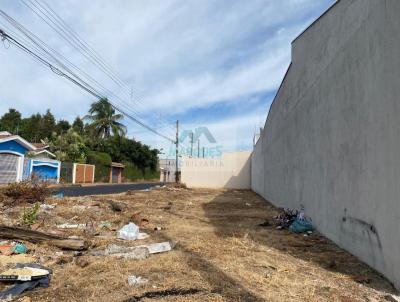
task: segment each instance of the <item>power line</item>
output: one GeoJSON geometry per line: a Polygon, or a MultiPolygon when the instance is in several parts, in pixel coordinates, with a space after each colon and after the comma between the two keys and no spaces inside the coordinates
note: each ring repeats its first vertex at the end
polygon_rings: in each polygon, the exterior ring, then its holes
{"type": "MultiPolygon", "coordinates": [[[[114,82],[120,87],[122,92],[123,92],[132,99],[133,92],[118,75],[93,48],[80,37],[45,1],[32,0],[28,0],[31,5],[30,5],[24,0],[20,0],[29,8],[64,39],[73,47],[77,50],[110,78],[114,82]]],[[[137,104],[144,108],[143,100],[136,95],[136,100],[137,104]]],[[[169,127],[173,129],[172,125],[167,121],[164,123],[169,127]]],[[[131,107],[128,103],[126,107],[131,107]]]]}
{"type": "MultiPolygon", "coordinates": [[[[24,40],[25,44],[29,44],[30,47],[35,49],[37,57],[36,59],[40,58],[39,54],[56,63],[70,74],[69,78],[74,82],[93,95],[91,92],[95,92],[95,97],[101,97],[104,93],[99,92],[99,88],[107,93],[106,94],[112,95],[112,99],[114,98],[119,100],[125,105],[117,105],[111,102],[116,109],[143,127],[156,134],[174,143],[170,138],[149,126],[138,118],[133,116],[129,111],[131,111],[138,115],[140,114],[132,108],[121,98],[106,88],[80,68],[69,61],[62,55],[49,46],[7,14],[0,10],[0,12],[6,20],[20,31],[21,31],[26,38],[19,38],[20,40],[24,40]],[[87,79],[83,81],[77,73],[79,73],[87,79]],[[70,68],[75,69],[74,73],[70,68]],[[92,81],[92,85],[88,83],[92,81]],[[123,107],[127,108],[126,111],[123,107]]],[[[69,39],[48,22],[45,22],[59,33],[62,37],[68,41],[71,41],[69,39]]],[[[54,65],[47,61],[45,65],[50,64],[50,68],[55,72],[58,73],[54,65]]],[[[57,15],[62,25],[69,26],[57,15]]],[[[100,59],[103,63],[102,64],[106,65],[99,55],[93,51],[100,59]]],[[[68,31],[68,29],[60,28],[64,33],[68,31]]],[[[65,71],[58,75],[65,76],[65,71]]],[[[123,81],[118,81],[121,86],[123,81]]],[[[172,127],[168,124],[164,124],[168,127],[172,127]]],[[[85,41],[80,42],[88,45],[85,41]]],[[[92,63],[96,64],[93,60],[92,63]]],[[[40,16],[42,20],[45,20],[40,16]]],[[[61,71],[60,68],[57,69],[61,71]]]]}
{"type": "MultiPolygon", "coordinates": [[[[77,79],[76,79],[65,73],[55,66],[28,48],[5,32],[0,28],[0,35],[3,40],[8,40],[12,44],[16,46],[26,53],[30,55],[35,59],[44,65],[48,67],[56,74],[64,77],[90,94],[99,99],[103,97],[95,90],[95,89],[83,81],[81,82],[77,79]]],[[[134,121],[138,124],[147,129],[155,134],[168,140],[172,142],[176,142],[175,141],[157,131],[144,123],[137,118],[128,113],[121,109],[110,101],[111,106],[126,116],[134,121]]],[[[3,14],[4,12],[0,10],[0,14],[4,15],[3,14]]]]}

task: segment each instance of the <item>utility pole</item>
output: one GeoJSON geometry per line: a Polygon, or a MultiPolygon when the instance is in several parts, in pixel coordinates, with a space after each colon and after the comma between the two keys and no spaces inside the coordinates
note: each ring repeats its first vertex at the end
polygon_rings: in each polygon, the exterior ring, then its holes
{"type": "Polygon", "coordinates": [[[193,130],[191,133],[191,157],[193,157],[193,130]]]}
{"type": "Polygon", "coordinates": [[[197,147],[198,151],[197,157],[199,158],[200,156],[200,139],[198,139],[198,149],[197,147]]]}
{"type": "Polygon", "coordinates": [[[206,148],[202,147],[203,159],[205,156],[205,149],[206,148]]]}
{"type": "Polygon", "coordinates": [[[179,181],[179,171],[178,166],[179,168],[178,162],[178,158],[179,142],[178,138],[179,128],[179,120],[177,120],[176,123],[176,143],[175,141],[176,147],[176,161],[175,166],[176,164],[175,171],[175,182],[178,183],[179,181]]]}

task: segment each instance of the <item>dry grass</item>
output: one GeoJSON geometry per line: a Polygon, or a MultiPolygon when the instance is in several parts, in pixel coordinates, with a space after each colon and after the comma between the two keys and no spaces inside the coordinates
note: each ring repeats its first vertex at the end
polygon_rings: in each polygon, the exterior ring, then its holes
{"type": "MultiPolygon", "coordinates": [[[[117,239],[115,231],[102,230],[100,235],[92,238],[92,249],[103,248],[111,243],[133,245],[170,240],[180,241],[172,252],[149,256],[146,260],[126,260],[104,257],[82,256],[91,263],[83,268],[77,266],[72,260],[72,253],[64,251],[64,256],[57,256],[58,249],[44,246],[29,244],[32,254],[36,255],[41,263],[52,268],[54,272],[50,287],[27,293],[33,301],[204,301],[384,301],[385,292],[394,292],[391,284],[366,265],[317,234],[308,237],[257,225],[268,219],[272,222],[277,210],[250,191],[187,190],[183,188],[170,188],[150,191],[88,198],[94,200],[112,199],[127,204],[124,212],[113,212],[104,201],[98,206],[81,207],[87,198],[69,198],[50,202],[59,204],[54,210],[41,211],[40,216],[44,223],[43,231],[54,230],[56,224],[68,222],[73,223],[84,223],[90,219],[97,223],[103,220],[110,220],[117,229],[129,221],[132,214],[141,210],[141,215],[151,222],[142,230],[151,235],[149,239],[125,243],[117,239]],[[141,276],[150,280],[148,284],[136,287],[127,285],[127,275],[141,276]],[[162,291],[173,289],[185,290],[198,288],[198,292],[176,295],[183,292],[173,291],[163,298],[162,291]],[[361,276],[370,283],[358,283],[352,279],[361,276]],[[154,231],[155,226],[161,226],[164,230],[154,231]],[[153,298],[144,295],[153,291],[153,298]]],[[[12,208],[2,215],[3,223],[13,224],[17,218],[18,208],[12,208]]],[[[69,230],[68,234],[84,235],[83,231],[69,230]]]]}

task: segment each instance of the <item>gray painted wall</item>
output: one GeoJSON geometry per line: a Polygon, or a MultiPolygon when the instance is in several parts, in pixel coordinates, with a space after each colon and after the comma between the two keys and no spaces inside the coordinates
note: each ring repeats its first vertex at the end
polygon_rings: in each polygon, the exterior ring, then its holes
{"type": "Polygon", "coordinates": [[[298,38],[292,43],[292,63],[271,108],[262,134],[254,149],[252,160],[252,189],[266,199],[279,206],[297,208],[302,204],[320,232],[382,273],[395,283],[396,287],[400,287],[400,0],[341,0],[298,38]]]}

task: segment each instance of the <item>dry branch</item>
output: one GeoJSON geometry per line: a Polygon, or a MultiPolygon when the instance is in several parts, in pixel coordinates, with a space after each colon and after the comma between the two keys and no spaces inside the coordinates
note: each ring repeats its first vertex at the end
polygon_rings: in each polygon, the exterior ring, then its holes
{"type": "Polygon", "coordinates": [[[0,238],[14,239],[23,240],[29,241],[34,243],[41,242],[46,242],[57,247],[65,249],[78,250],[82,250],[87,249],[88,245],[87,241],[80,239],[70,239],[55,235],[43,233],[41,232],[12,227],[0,226],[0,238]]]}

